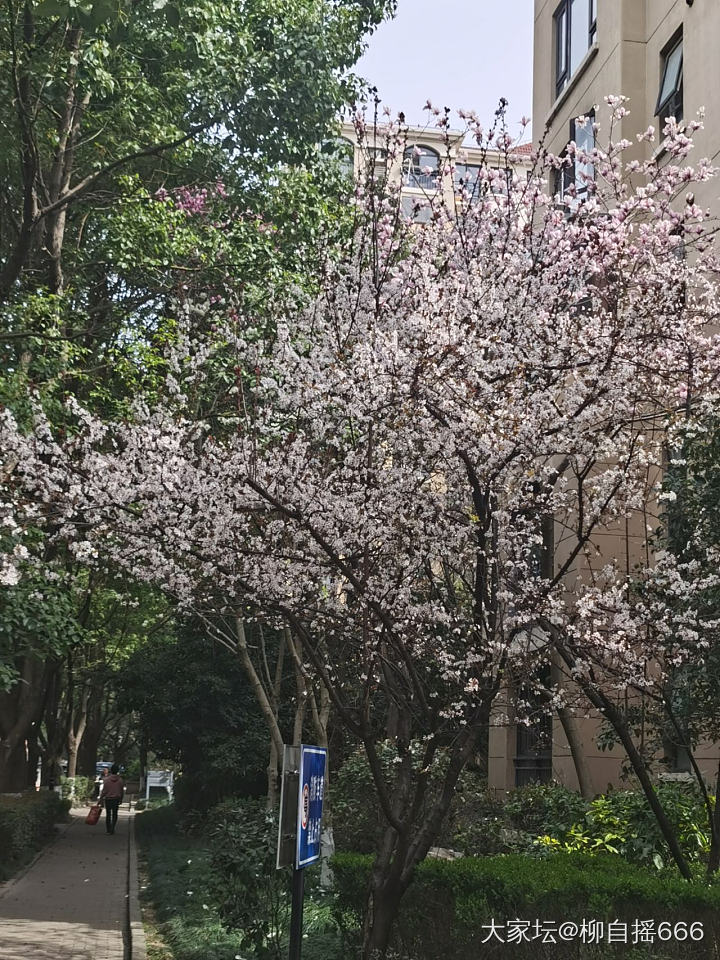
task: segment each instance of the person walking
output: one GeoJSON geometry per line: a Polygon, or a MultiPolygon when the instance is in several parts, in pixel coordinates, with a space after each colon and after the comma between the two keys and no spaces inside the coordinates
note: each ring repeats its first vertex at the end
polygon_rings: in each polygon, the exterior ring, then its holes
{"type": "Polygon", "coordinates": [[[106,811],[106,832],[113,835],[118,817],[118,811],[124,795],[124,781],[119,775],[119,765],[115,763],[110,767],[110,772],[103,781],[98,801],[104,802],[106,811]]]}

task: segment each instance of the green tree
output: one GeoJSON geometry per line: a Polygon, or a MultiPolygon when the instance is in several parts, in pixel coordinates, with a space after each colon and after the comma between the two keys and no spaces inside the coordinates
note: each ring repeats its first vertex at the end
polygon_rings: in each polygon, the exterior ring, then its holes
{"type": "Polygon", "coordinates": [[[164,760],[174,762],[182,768],[182,778],[178,785],[181,804],[188,809],[207,809],[224,797],[240,793],[258,795],[264,792],[268,742],[267,731],[253,694],[238,659],[190,627],[185,627],[173,636],[141,645],[128,662],[119,680],[119,695],[126,708],[135,711],[139,725],[146,735],[148,748],[164,760]]]}
{"type": "MultiPolygon", "coordinates": [[[[394,7],[392,0],[198,0],[188,3],[141,0],[8,0],[0,12],[0,325],[0,402],[30,422],[29,386],[57,424],[75,429],[63,401],[72,395],[103,415],[128,415],[132,396],[152,389],[164,372],[163,348],[173,333],[182,301],[202,290],[208,302],[223,296],[228,280],[243,279],[243,298],[261,317],[271,288],[307,281],[317,237],[340,220],[337,172],[321,147],[332,135],[338,111],[359,89],[349,70],[361,52],[366,34],[394,7]]],[[[94,638],[77,643],[72,619],[83,609],[67,582],[74,566],[43,539],[34,544],[38,590],[44,595],[42,567],[70,591],[56,611],[66,625],[49,633],[22,593],[8,586],[1,603],[22,612],[23,626],[0,653],[0,679],[8,689],[0,701],[0,768],[44,723],[46,759],[52,759],[61,730],[80,706],[76,729],[102,729],[105,699],[87,679],[108,674],[94,638]]],[[[23,785],[31,773],[20,762],[11,783],[23,785]]],[[[232,389],[235,375],[231,372],[221,395],[232,389]]],[[[0,790],[11,788],[0,773],[0,790]]],[[[93,750],[81,761],[88,770],[93,750]]]]}
{"type": "Polygon", "coordinates": [[[4,147],[0,154],[1,247],[0,300],[17,294],[20,280],[59,294],[75,279],[80,262],[94,256],[86,241],[88,230],[128,189],[123,177],[138,173],[146,189],[199,177],[208,183],[231,166],[248,186],[279,163],[302,164],[309,161],[353,89],[346,72],[361,53],[363,37],[393,6],[382,0],[238,0],[177,3],[160,0],[27,0],[23,4],[9,0],[0,16],[0,105],[4,147]]]}

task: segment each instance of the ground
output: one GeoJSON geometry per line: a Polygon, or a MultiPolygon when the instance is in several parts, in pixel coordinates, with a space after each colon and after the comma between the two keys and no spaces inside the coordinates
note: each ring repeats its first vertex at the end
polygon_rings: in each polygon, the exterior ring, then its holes
{"type": "MultiPolygon", "coordinates": [[[[128,930],[133,911],[127,905],[130,896],[133,907],[136,894],[133,825],[133,816],[123,809],[114,835],[106,834],[103,818],[95,827],[85,826],[85,810],[72,812],[70,822],[56,841],[42,852],[27,870],[0,890],[0,956],[5,960],[124,960],[128,955],[128,930]]],[[[142,960],[145,945],[138,943],[133,951],[133,960],[142,960]]]]}

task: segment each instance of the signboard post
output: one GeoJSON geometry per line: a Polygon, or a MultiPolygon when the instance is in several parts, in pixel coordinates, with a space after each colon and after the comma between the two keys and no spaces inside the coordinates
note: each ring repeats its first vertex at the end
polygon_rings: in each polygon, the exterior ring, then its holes
{"type": "Polygon", "coordinates": [[[320,859],[320,843],[327,757],[327,749],[303,744],[298,747],[284,746],[280,807],[277,862],[277,868],[292,864],[293,870],[289,960],[301,960],[304,881],[304,867],[320,859]]]}

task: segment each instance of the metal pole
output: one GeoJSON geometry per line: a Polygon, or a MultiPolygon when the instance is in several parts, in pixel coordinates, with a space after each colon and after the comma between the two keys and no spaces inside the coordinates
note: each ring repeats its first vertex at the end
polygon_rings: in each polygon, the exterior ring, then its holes
{"type": "Polygon", "coordinates": [[[292,899],[289,950],[289,960],[301,960],[303,917],[304,879],[304,868],[293,867],[292,899]]]}

